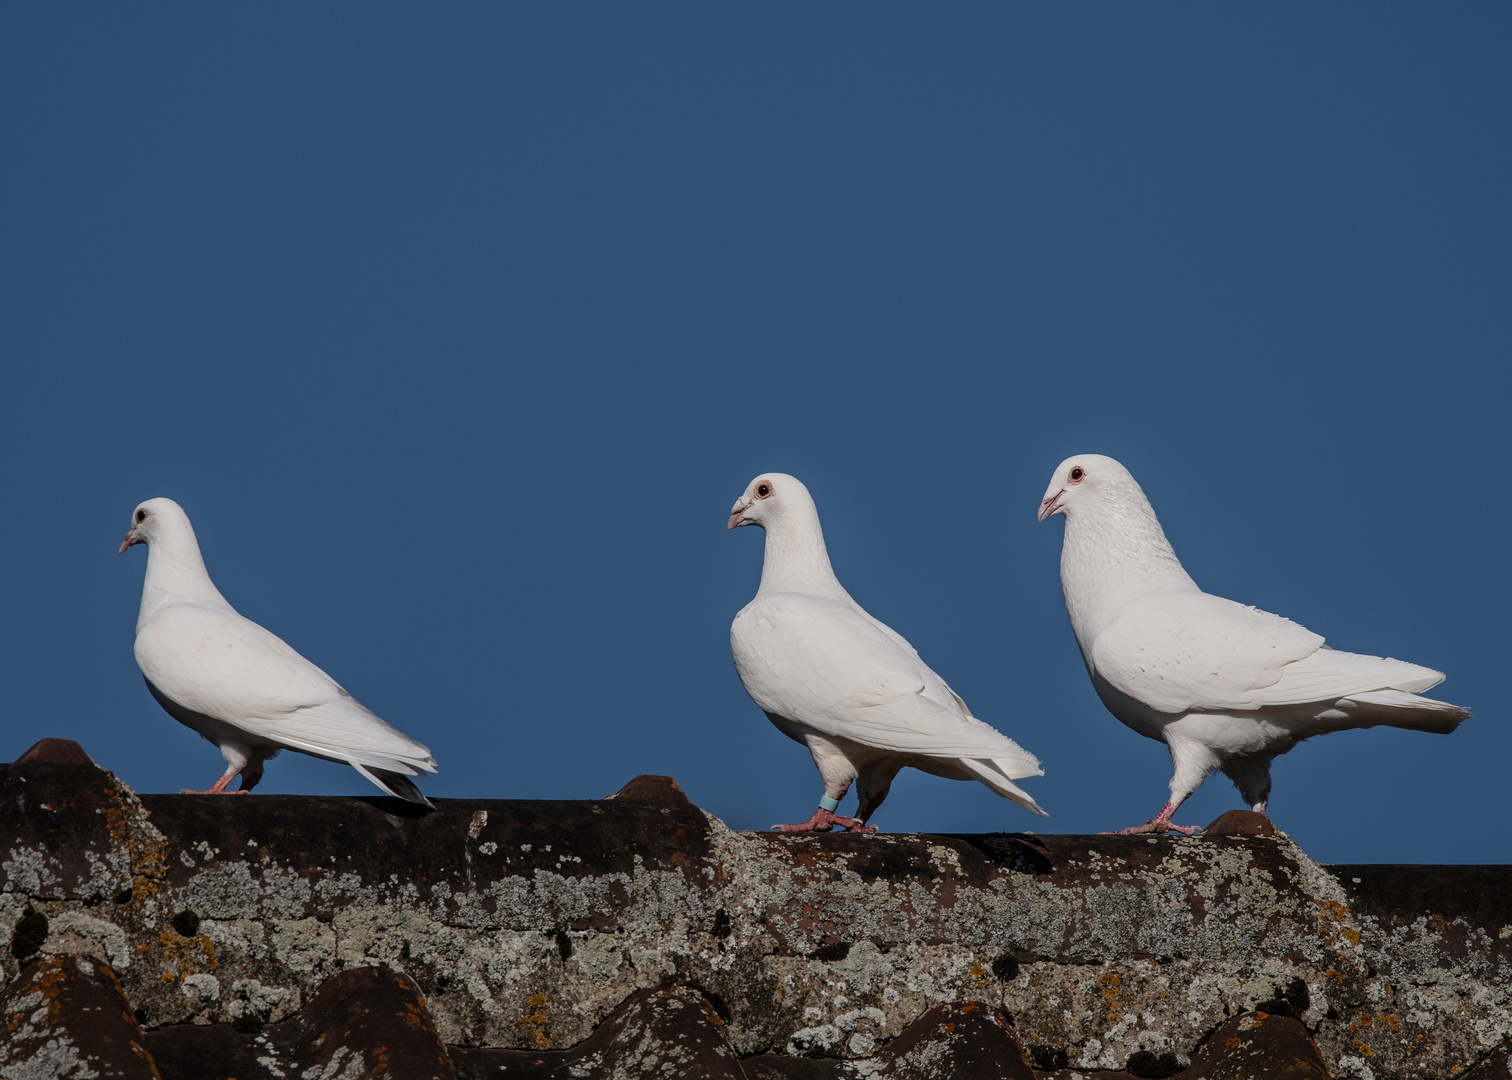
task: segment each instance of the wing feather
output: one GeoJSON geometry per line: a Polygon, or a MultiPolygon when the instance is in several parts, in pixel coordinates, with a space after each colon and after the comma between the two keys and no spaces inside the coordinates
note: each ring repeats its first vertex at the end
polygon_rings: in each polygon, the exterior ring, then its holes
{"type": "Polygon", "coordinates": [[[1286,665],[1317,652],[1325,639],[1284,618],[1195,590],[1157,594],[1133,599],[1095,639],[1090,660],[1094,670],[1116,688],[1161,713],[1179,713],[1194,709],[1259,708],[1262,691],[1278,682],[1286,665]]]}
{"type": "Polygon", "coordinates": [[[1442,682],[1443,673],[1393,659],[1327,649],[1323,638],[1286,618],[1206,593],[1185,591],[1156,594],[1131,600],[1094,642],[1090,661],[1095,672],[1119,690],[1158,712],[1253,710],[1329,702],[1388,689],[1413,694],[1442,682]]]}
{"type": "Polygon", "coordinates": [[[732,628],[732,651],[741,678],[752,698],[766,712],[794,719],[820,733],[903,755],[1000,760],[1013,777],[1043,774],[1038,759],[989,725],[969,715],[963,703],[902,638],[851,603],[798,594],[772,594],[756,599],[738,615],[732,628]]]}
{"type": "Polygon", "coordinates": [[[226,723],[264,740],[322,756],[412,775],[436,770],[428,749],[391,726],[353,699],[336,681],[277,636],[223,604],[180,604],[167,607],[137,633],[136,658],[145,676],[162,693],[181,706],[226,723]]]}

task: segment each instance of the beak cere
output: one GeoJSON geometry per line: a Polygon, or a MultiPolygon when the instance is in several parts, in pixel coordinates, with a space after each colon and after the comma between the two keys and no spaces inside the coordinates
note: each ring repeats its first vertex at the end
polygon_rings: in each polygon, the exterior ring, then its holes
{"type": "Polygon", "coordinates": [[[727,532],[748,523],[743,519],[743,513],[753,505],[753,500],[743,497],[734,504],[727,526],[727,532]]]}
{"type": "Polygon", "coordinates": [[[1066,492],[1064,488],[1052,495],[1046,497],[1043,501],[1038,513],[1038,521],[1042,522],[1054,513],[1058,507],[1058,502],[1061,496],[1066,492]]]}
{"type": "Polygon", "coordinates": [[[129,531],[119,549],[118,554],[123,554],[133,545],[140,542],[136,535],[135,527],[129,531]]]}

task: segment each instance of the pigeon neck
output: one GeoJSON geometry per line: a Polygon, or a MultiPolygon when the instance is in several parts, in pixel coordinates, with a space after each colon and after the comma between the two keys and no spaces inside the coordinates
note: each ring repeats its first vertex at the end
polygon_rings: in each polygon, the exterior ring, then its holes
{"type": "Polygon", "coordinates": [[[152,615],[170,603],[201,603],[209,601],[226,602],[213,583],[206,568],[191,525],[188,521],[160,524],[155,537],[148,544],[148,558],[138,628],[145,624],[152,615]]]}
{"type": "Polygon", "coordinates": [[[1143,493],[1127,498],[1108,497],[1095,514],[1067,514],[1061,564],[1063,590],[1074,631],[1084,653],[1130,599],[1161,592],[1199,589],[1181,565],[1143,493]]]}
{"type": "Polygon", "coordinates": [[[812,520],[796,522],[789,520],[768,522],[765,528],[765,546],[762,576],[758,594],[774,592],[844,593],[830,563],[819,522],[816,515],[812,520]]]}

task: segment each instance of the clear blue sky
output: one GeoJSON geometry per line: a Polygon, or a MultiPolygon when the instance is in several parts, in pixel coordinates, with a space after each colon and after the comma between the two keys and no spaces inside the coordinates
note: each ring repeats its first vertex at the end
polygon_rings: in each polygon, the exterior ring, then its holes
{"type": "MultiPolygon", "coordinates": [[[[0,16],[0,456],[7,514],[0,536],[0,760],[49,735],[73,738],[140,791],[208,785],[221,757],[151,701],[131,657],[145,552],[115,553],[138,500],[169,495],[187,507],[221,591],[434,751],[442,770],[425,788],[438,797],[598,798],[639,772],[672,773],[698,803],[745,829],[808,815],[820,790],[808,753],[778,734],[745,695],[729,661],[727,626],[758,582],[762,534],[724,531],[729,506],[758,471],[794,472],[814,491],[840,579],[996,725],[1043,758],[1048,775],[1025,784],[1053,816],[1043,823],[980,787],[905,772],[876,820],[884,830],[1100,830],[1145,821],[1166,797],[1167,751],[1117,724],[1093,696],[1059,596],[1060,521],[1034,522],[1051,468],[1075,451],[1118,456],[1143,483],[1185,565],[1206,589],[1291,616],[1345,649],[1397,656],[1449,672],[1438,694],[1477,713],[1449,738],[1377,728],[1306,743],[1276,763],[1273,818],[1324,861],[1512,861],[1506,712],[1512,272],[1512,6],[705,4],[484,6],[8,6],[0,16]]],[[[352,770],[288,753],[270,765],[261,791],[372,794],[352,770]]],[[[1210,779],[1179,819],[1203,825],[1240,800],[1222,776],[1210,779]]]]}

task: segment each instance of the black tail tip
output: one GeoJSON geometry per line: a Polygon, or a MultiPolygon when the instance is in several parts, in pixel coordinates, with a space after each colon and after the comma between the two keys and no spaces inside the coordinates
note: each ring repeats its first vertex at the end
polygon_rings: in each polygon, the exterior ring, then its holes
{"type": "Polygon", "coordinates": [[[434,806],[409,777],[402,774],[369,766],[368,770],[390,794],[406,801],[433,810],[434,806]]]}

